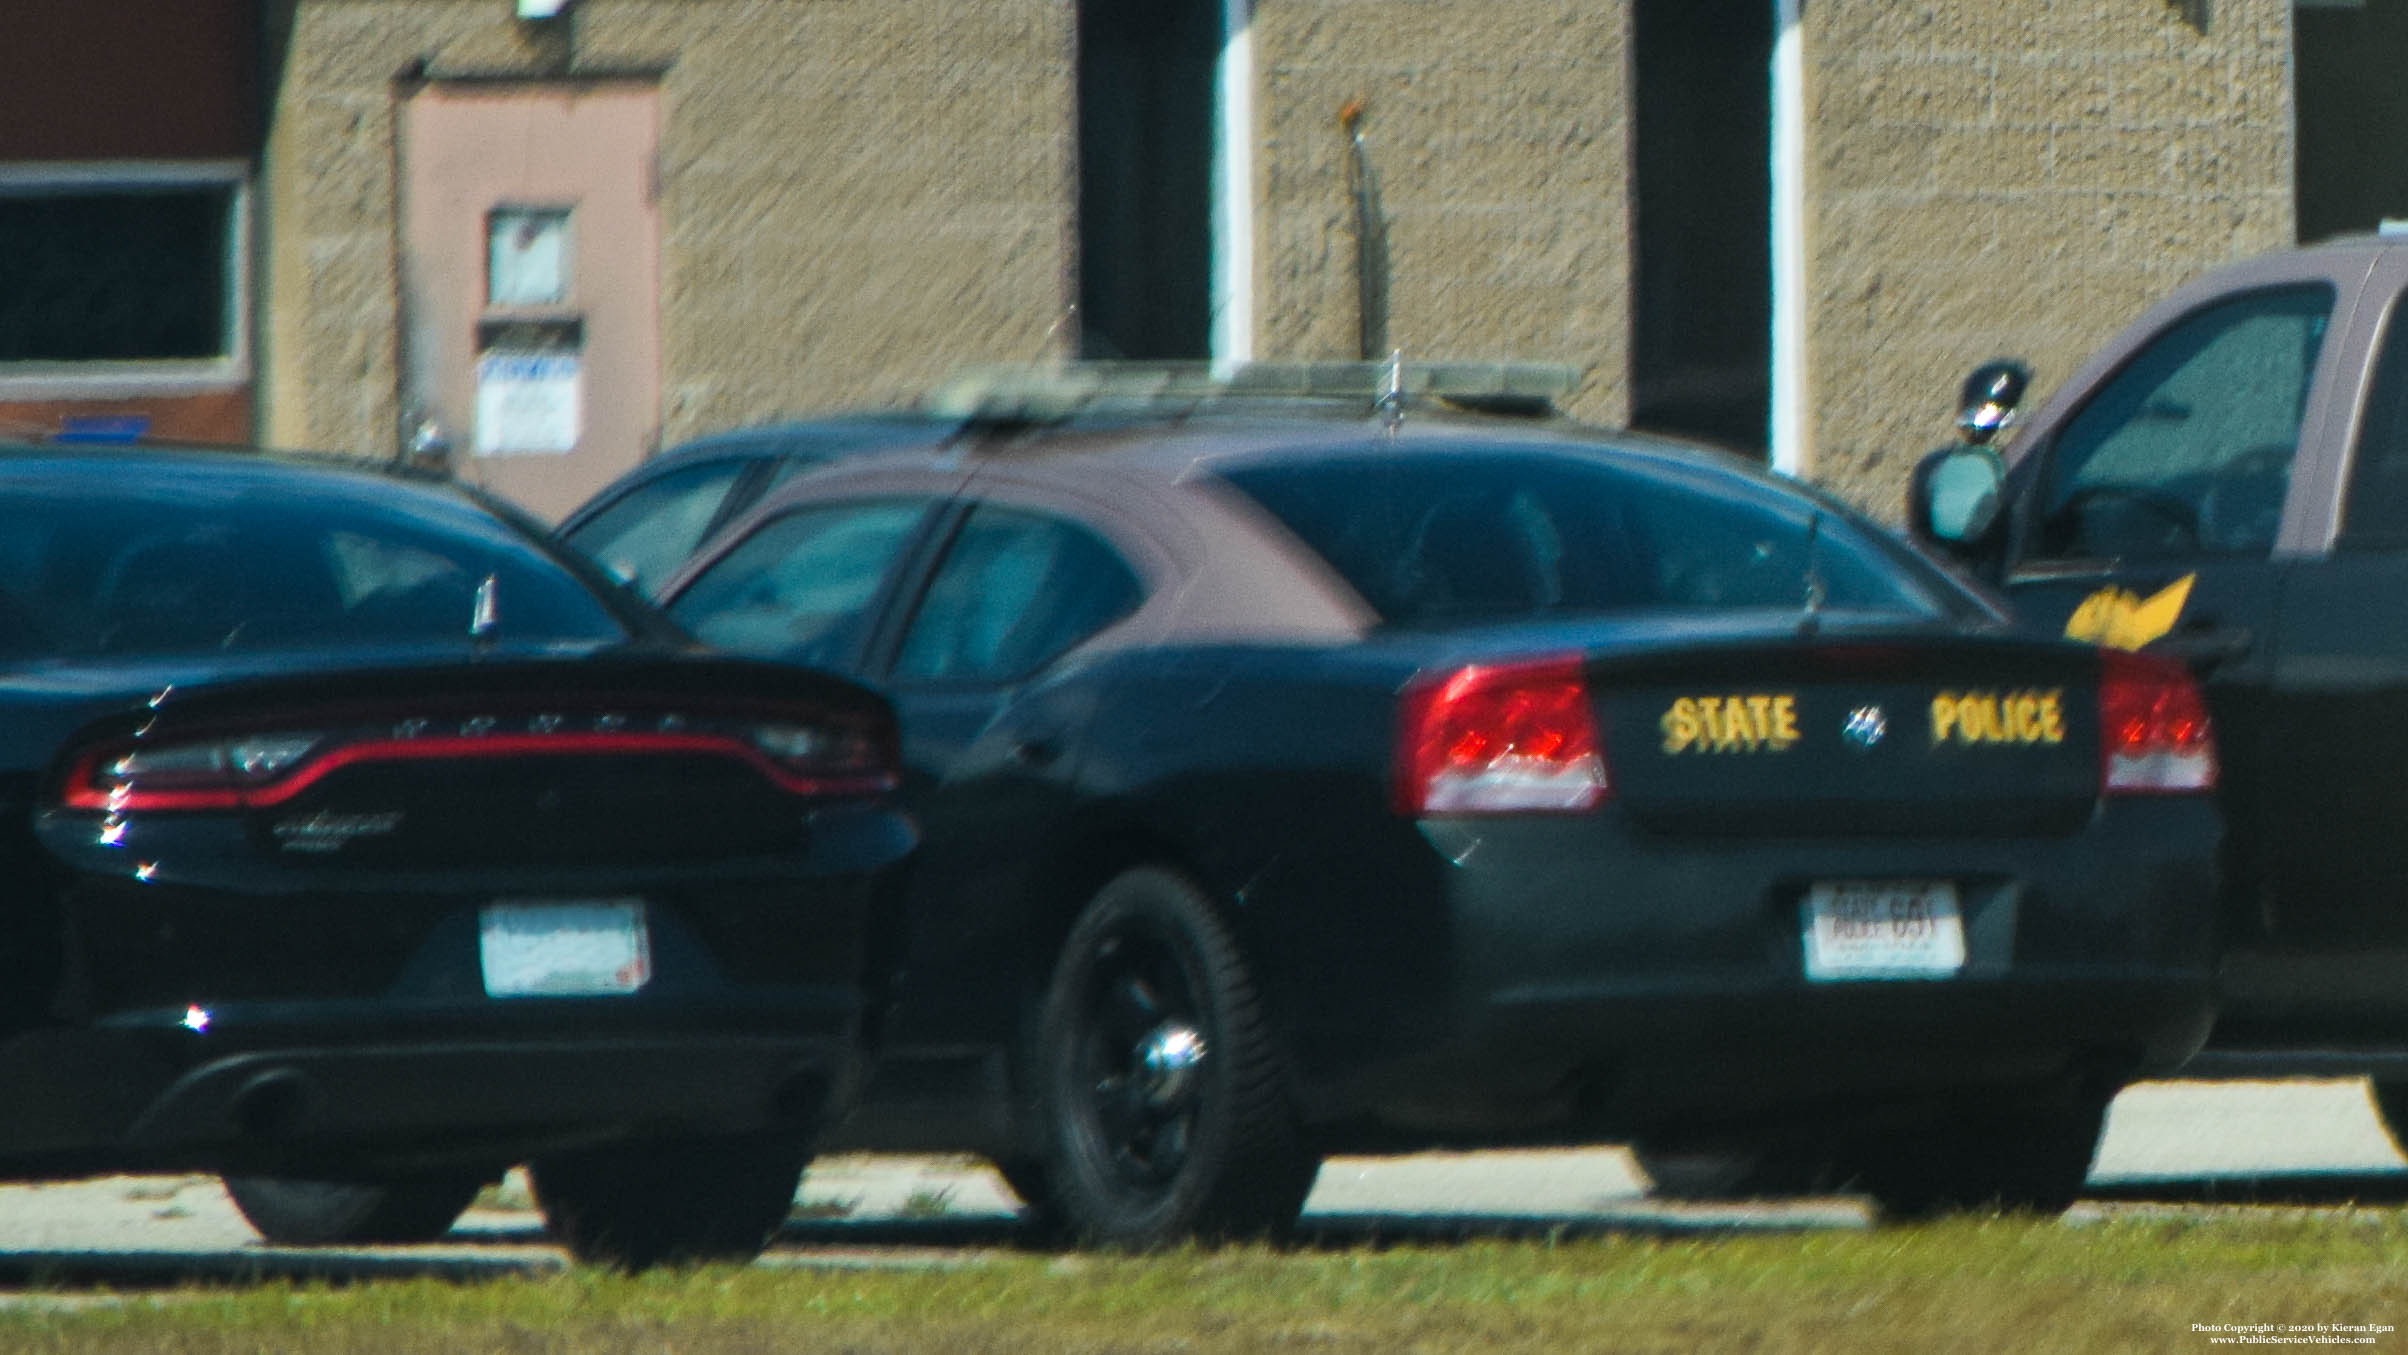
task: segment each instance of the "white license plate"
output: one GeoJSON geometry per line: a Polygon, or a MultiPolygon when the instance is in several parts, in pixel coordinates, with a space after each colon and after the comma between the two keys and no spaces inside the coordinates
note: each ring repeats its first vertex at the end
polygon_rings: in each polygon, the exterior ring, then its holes
{"type": "Polygon", "coordinates": [[[480,957],[485,991],[492,997],[610,995],[634,993],[650,979],[651,963],[643,902],[633,899],[580,901],[503,901],[487,906],[481,913],[480,957]]]}
{"type": "Polygon", "coordinates": [[[1804,938],[1805,973],[1812,980],[1943,978],[1958,974],[1965,964],[1964,933],[1955,885],[1947,881],[1906,880],[1816,882],[1807,893],[1804,938]]]}

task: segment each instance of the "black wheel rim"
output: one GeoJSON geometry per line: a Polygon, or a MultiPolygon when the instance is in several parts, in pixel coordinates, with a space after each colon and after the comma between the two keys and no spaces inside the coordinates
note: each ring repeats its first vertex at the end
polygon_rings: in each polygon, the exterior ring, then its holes
{"type": "Polygon", "coordinates": [[[1156,1194],[1176,1180],[1194,1149],[1211,1051],[1202,1003],[1182,953],[1166,938],[1132,926],[1108,933],[1096,944],[1082,991],[1071,1075],[1084,1139],[1110,1179],[1124,1190],[1156,1194]]]}

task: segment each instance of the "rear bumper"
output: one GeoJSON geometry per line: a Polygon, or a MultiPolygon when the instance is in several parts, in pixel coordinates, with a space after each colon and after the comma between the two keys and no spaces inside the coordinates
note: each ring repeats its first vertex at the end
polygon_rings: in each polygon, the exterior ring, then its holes
{"type": "MultiPolygon", "coordinates": [[[[1282,975],[1308,1116],[1328,1126],[1363,1125],[1429,1141],[1620,1137],[1655,1127],[1736,1122],[1882,1104],[1973,1097],[2065,1081],[2112,1084],[2173,1070],[2205,1040],[2214,1010],[2215,809],[2203,797],[2110,802],[2082,834],[2052,839],[1669,839],[1636,831],[1608,814],[1562,819],[1430,820],[1416,826],[1417,865],[1381,874],[1381,896],[1336,904],[1327,933],[1302,938],[1325,949],[1323,964],[1282,975]],[[1962,971],[1943,979],[1812,981],[1804,974],[1802,899],[1816,880],[1953,880],[1960,898],[1967,955],[1962,971]]],[[[1323,880],[1322,899],[1349,898],[1342,884],[1323,880]]]]}
{"type": "Polygon", "coordinates": [[[262,1020],[238,1010],[215,1013],[209,1031],[169,1030],[147,1016],[102,1028],[33,1033],[0,1047],[0,1082],[26,1098],[0,1125],[0,1164],[22,1175],[107,1169],[267,1171],[291,1175],[499,1168],[547,1149],[654,1136],[780,1131],[814,1135],[850,1104],[865,1071],[857,1017],[812,1004],[784,1022],[763,1021],[759,1012],[638,1029],[603,1019],[588,1027],[562,1020],[442,1021],[428,1011],[374,1034],[343,1020],[262,1020]]]}
{"type": "Polygon", "coordinates": [[[2204,1039],[2213,1014],[2205,976],[2145,971],[1790,987],[1530,994],[1497,999],[1425,1047],[1368,1062],[1338,1084],[1332,1118],[1435,1142],[1500,1140],[1580,1142],[1632,1136],[1651,1130],[1863,1113],[2073,1083],[2105,1089],[2176,1066],[2204,1039]]]}
{"type": "MultiPolygon", "coordinates": [[[[0,1174],[39,1175],[109,1169],[244,1170],[285,1174],[491,1170],[548,1149],[664,1135],[776,1131],[811,1135],[850,1109],[877,1041],[904,933],[898,874],[918,829],[891,806],[838,804],[798,822],[790,850],[771,855],[617,862],[607,841],[583,864],[381,866],[340,856],[271,856],[227,815],[163,815],[142,824],[138,847],[109,835],[89,816],[52,814],[39,823],[45,846],[65,871],[44,955],[0,956],[0,1008],[14,1001],[0,1043],[0,1174]]],[[[512,823],[494,822],[477,850],[507,859],[512,823]]]]}

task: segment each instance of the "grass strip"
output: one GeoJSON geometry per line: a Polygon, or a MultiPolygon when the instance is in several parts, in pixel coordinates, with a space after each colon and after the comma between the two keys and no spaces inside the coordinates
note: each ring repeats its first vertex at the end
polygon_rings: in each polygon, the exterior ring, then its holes
{"type": "Polygon", "coordinates": [[[2371,1333],[2372,1345],[2334,1346],[2342,1327],[2408,1327],[2408,1216],[2398,1209],[2208,1210],[2160,1216],[2135,1211],[2085,1225],[1982,1218],[1863,1232],[1742,1233],[1328,1250],[1246,1247],[1142,1257],[985,1251],[948,1268],[712,1268],[631,1278],[585,1272],[465,1282],[436,1279],[0,1296],[0,1351],[64,1355],[779,1355],[797,1352],[993,1355],[1212,1355],[1219,1352],[1376,1352],[1380,1355],[1496,1355],[1500,1352],[2008,1352],[2208,1351],[2213,1326],[2327,1324],[2323,1348],[2408,1351],[2401,1332],[2371,1333]]]}

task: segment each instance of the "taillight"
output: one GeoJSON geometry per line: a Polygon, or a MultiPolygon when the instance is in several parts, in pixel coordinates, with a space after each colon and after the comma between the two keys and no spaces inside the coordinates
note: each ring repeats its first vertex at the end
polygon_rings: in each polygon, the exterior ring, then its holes
{"type": "Polygon", "coordinates": [[[1394,808],[1407,816],[1585,811],[1600,803],[1608,793],[1608,772],[1578,656],[1465,667],[1443,677],[1414,682],[1402,696],[1393,788],[1394,808]]]}
{"type": "Polygon", "coordinates": [[[806,723],[755,723],[744,730],[751,746],[771,761],[787,789],[814,794],[849,794],[882,792],[894,789],[900,782],[900,754],[897,732],[890,719],[806,723]]]}
{"type": "Polygon", "coordinates": [[[252,733],[212,738],[123,741],[86,748],[72,760],[58,799],[68,808],[119,811],[134,809],[217,809],[242,807],[302,769],[331,737],[324,732],[252,733]]]}
{"type": "Polygon", "coordinates": [[[2110,649],[2100,651],[2102,664],[2098,692],[2102,786],[2108,794],[2183,793],[2213,790],[2217,781],[2215,742],[2205,702],[2196,681],[2178,664],[2152,656],[2110,649]]]}
{"type": "Polygon", "coordinates": [[[151,786],[259,784],[273,779],[301,762],[326,736],[315,732],[275,733],[153,747],[134,746],[108,762],[105,774],[117,780],[139,780],[151,786]]]}
{"type": "Polygon", "coordinates": [[[72,757],[57,799],[67,808],[108,812],[268,808],[289,801],[339,770],[360,765],[565,756],[712,756],[744,762],[786,793],[818,796],[882,793],[899,783],[898,756],[891,723],[878,720],[754,721],[608,715],[585,720],[543,714],[508,718],[482,716],[440,722],[416,717],[368,728],[120,740],[88,747],[72,757]]]}

